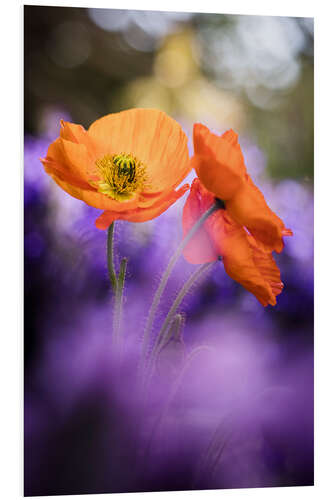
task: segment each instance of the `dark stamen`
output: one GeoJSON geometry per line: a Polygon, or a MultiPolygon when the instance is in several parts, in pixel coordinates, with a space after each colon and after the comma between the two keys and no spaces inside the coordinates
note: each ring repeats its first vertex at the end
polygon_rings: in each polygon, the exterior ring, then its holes
{"type": "Polygon", "coordinates": [[[225,209],[226,207],[225,208],[225,204],[224,200],[218,199],[220,198],[215,198],[215,202],[219,207],[221,209],[225,209]]]}

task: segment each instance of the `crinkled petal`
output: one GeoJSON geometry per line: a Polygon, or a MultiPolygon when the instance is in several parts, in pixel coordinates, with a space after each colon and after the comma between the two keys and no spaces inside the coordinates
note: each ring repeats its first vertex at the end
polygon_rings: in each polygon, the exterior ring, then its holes
{"type": "Polygon", "coordinates": [[[275,296],[279,295],[282,291],[284,286],[281,279],[280,271],[271,253],[265,252],[259,248],[255,240],[249,235],[247,235],[250,245],[252,249],[253,260],[257,268],[260,272],[265,281],[270,285],[272,291],[275,296]]]}
{"type": "Polygon", "coordinates": [[[52,164],[56,170],[61,171],[64,176],[68,176],[73,180],[73,184],[76,184],[75,179],[77,179],[79,183],[83,181],[89,183],[93,177],[93,164],[86,147],[84,144],[75,143],[59,137],[49,146],[46,157],[41,160],[44,166],[52,164]]]}
{"type": "Polygon", "coordinates": [[[78,124],[75,124],[61,120],[61,124],[60,135],[61,138],[71,142],[79,144],[83,144],[86,148],[91,159],[95,161],[98,156],[98,151],[96,145],[91,138],[88,133],[84,128],[84,127],[78,124]]]}
{"type": "Polygon", "coordinates": [[[194,167],[200,180],[208,190],[214,193],[219,198],[225,201],[233,197],[244,181],[244,177],[246,173],[246,169],[242,152],[238,140],[237,134],[231,130],[228,131],[220,137],[210,132],[208,128],[201,124],[195,124],[193,130],[193,139],[195,154],[194,167]]]}
{"type": "Polygon", "coordinates": [[[98,218],[95,223],[97,228],[102,230],[107,229],[112,222],[118,219],[127,220],[131,222],[144,222],[150,220],[159,216],[181,197],[188,190],[189,186],[187,183],[177,190],[172,192],[167,200],[154,206],[147,208],[135,209],[122,212],[110,211],[108,210],[102,213],[98,218]]]}
{"type": "Polygon", "coordinates": [[[219,211],[212,214],[205,224],[209,227],[210,235],[223,260],[224,266],[227,274],[255,296],[263,306],[272,305],[276,305],[276,299],[271,286],[265,275],[260,271],[268,265],[268,260],[260,260],[261,268],[257,265],[260,258],[256,255],[255,261],[253,247],[249,244],[248,236],[244,228],[233,221],[223,211],[219,211]]]}
{"type": "Polygon", "coordinates": [[[93,190],[82,189],[82,188],[70,184],[61,179],[59,175],[51,175],[54,181],[65,191],[72,196],[83,201],[89,205],[99,209],[106,210],[111,210],[119,212],[126,212],[131,209],[137,209],[137,200],[136,198],[129,200],[124,201],[120,203],[103,194],[93,190]]]}
{"type": "Polygon", "coordinates": [[[193,132],[195,154],[191,162],[201,181],[207,189],[225,202],[227,210],[231,217],[242,226],[246,227],[255,238],[260,248],[267,252],[277,251],[281,252],[283,248],[282,236],[292,235],[291,230],[286,228],[282,220],[269,208],[261,191],[255,186],[247,172],[237,135],[233,130],[229,130],[219,137],[210,132],[208,128],[200,124],[195,124],[193,132]]]}
{"type": "Polygon", "coordinates": [[[283,241],[282,236],[293,233],[286,229],[283,222],[268,206],[262,193],[255,185],[248,175],[246,181],[240,190],[235,195],[232,199],[226,202],[226,208],[231,217],[241,225],[246,227],[264,251],[269,252],[274,250],[279,253],[283,250],[283,241]]]}
{"type": "Polygon", "coordinates": [[[42,163],[43,163],[45,172],[53,178],[57,178],[61,181],[81,189],[91,191],[96,191],[90,184],[83,180],[79,178],[74,176],[67,170],[63,168],[61,164],[50,161],[52,160],[41,159],[42,163]]]}
{"type": "Polygon", "coordinates": [[[172,190],[155,193],[140,193],[138,196],[138,208],[148,208],[153,207],[164,202],[166,200],[173,196],[174,190],[175,189],[170,189],[172,190]]]}
{"type": "MultiPolygon", "coordinates": [[[[201,228],[191,239],[184,249],[183,255],[190,263],[197,264],[214,261],[221,255],[225,269],[228,275],[257,297],[262,305],[267,306],[268,304],[275,305],[276,301],[275,296],[281,293],[283,287],[280,277],[280,272],[272,256],[259,248],[254,238],[240,225],[232,219],[225,209],[220,209],[212,213],[201,228]]],[[[183,232],[185,237],[188,232],[199,219],[214,203],[214,195],[204,188],[199,179],[195,179],[192,184],[190,193],[185,204],[183,214],[183,232]]]]}
{"type": "Polygon", "coordinates": [[[146,166],[147,180],[146,192],[153,191],[170,190],[175,188],[187,175],[191,168],[189,162],[187,138],[181,127],[177,122],[161,111],[153,109],[133,109],[108,115],[94,122],[87,132],[94,142],[107,154],[131,153],[146,166]]]}

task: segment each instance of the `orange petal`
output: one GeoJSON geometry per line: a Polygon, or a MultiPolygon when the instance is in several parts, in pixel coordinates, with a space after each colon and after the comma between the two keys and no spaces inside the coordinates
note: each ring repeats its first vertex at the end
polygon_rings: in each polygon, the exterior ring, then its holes
{"type": "Polygon", "coordinates": [[[265,252],[258,247],[257,243],[254,238],[249,235],[246,235],[252,249],[253,259],[256,266],[260,272],[264,279],[270,286],[275,296],[280,294],[282,291],[284,286],[281,279],[280,271],[271,253],[265,252]]]}
{"type": "Polygon", "coordinates": [[[225,269],[228,275],[243,286],[247,290],[254,294],[261,304],[265,306],[269,304],[274,305],[276,304],[275,294],[270,283],[268,278],[276,279],[275,269],[268,257],[266,259],[254,254],[253,248],[248,240],[248,236],[245,230],[231,219],[223,210],[212,214],[206,223],[209,228],[209,232],[216,246],[222,256],[225,269]],[[271,269],[268,265],[271,264],[271,269]]]}
{"type": "Polygon", "coordinates": [[[222,200],[229,200],[237,191],[243,183],[246,172],[243,155],[238,140],[237,134],[232,130],[228,131],[220,137],[210,132],[208,128],[201,124],[195,124],[193,130],[193,139],[195,154],[195,162],[194,166],[199,178],[206,188],[222,200]]]}
{"type": "Polygon", "coordinates": [[[59,180],[79,188],[90,191],[96,191],[90,184],[79,178],[73,176],[70,172],[65,170],[60,164],[50,161],[52,160],[41,159],[42,164],[43,162],[45,172],[51,176],[52,178],[57,177],[59,180]]]}
{"type": "Polygon", "coordinates": [[[208,128],[200,124],[195,124],[193,132],[195,153],[192,164],[205,187],[219,198],[225,201],[227,211],[236,222],[247,229],[255,238],[260,248],[267,252],[275,251],[281,252],[283,248],[282,236],[292,235],[291,230],[285,228],[283,221],[269,208],[262,194],[252,181],[247,173],[237,134],[231,129],[219,137],[211,133],[208,128]]]}
{"type": "Polygon", "coordinates": [[[61,171],[63,175],[67,175],[72,179],[77,178],[79,182],[82,181],[89,182],[93,174],[94,170],[92,162],[85,145],[68,141],[59,137],[49,146],[46,158],[41,160],[44,165],[51,165],[59,171],[61,171]]]}
{"type": "Polygon", "coordinates": [[[158,191],[174,189],[187,175],[190,170],[187,142],[187,137],[178,123],[163,112],[158,110],[150,109],[132,109],[118,113],[110,114],[96,121],[89,127],[88,134],[92,139],[105,154],[130,153],[137,157],[146,167],[148,191],[158,191]]]}
{"type": "Polygon", "coordinates": [[[61,179],[61,178],[58,174],[56,175],[50,174],[54,181],[65,191],[72,196],[83,201],[89,205],[99,209],[106,210],[111,210],[119,212],[126,212],[130,209],[137,209],[137,198],[132,199],[121,202],[117,202],[109,197],[94,190],[90,190],[79,187],[76,184],[75,186],[61,179]]]}
{"type": "Polygon", "coordinates": [[[97,228],[102,230],[107,229],[112,222],[119,219],[126,220],[133,222],[144,222],[150,220],[159,216],[166,210],[176,201],[188,190],[189,186],[188,184],[185,184],[177,191],[172,192],[169,198],[161,203],[148,208],[139,208],[122,212],[113,211],[107,210],[101,214],[98,218],[95,223],[97,228]]]}
{"type": "MultiPolygon", "coordinates": [[[[171,189],[171,190],[154,193],[149,193],[143,192],[138,194],[138,201],[137,205],[139,209],[144,208],[148,208],[156,206],[161,204],[166,200],[173,196],[174,190],[175,189],[171,189]]],[[[185,185],[188,186],[188,184],[185,185]]]]}
{"type": "Polygon", "coordinates": [[[65,156],[67,160],[67,164],[69,169],[78,176],[88,181],[94,176],[96,175],[96,168],[91,158],[85,145],[83,144],[77,144],[67,140],[61,139],[65,156]]]}
{"type": "Polygon", "coordinates": [[[61,123],[60,136],[63,139],[70,141],[74,143],[81,144],[85,145],[89,154],[91,159],[95,161],[98,155],[95,145],[92,140],[87,131],[81,125],[75,124],[61,120],[60,123],[61,123]]]}
{"type": "MultiPolygon", "coordinates": [[[[232,219],[226,210],[220,209],[211,214],[204,224],[187,244],[183,253],[185,258],[191,263],[199,264],[216,260],[220,255],[223,259],[224,266],[228,275],[257,297],[262,305],[267,306],[268,304],[275,305],[276,301],[275,296],[282,292],[283,285],[280,278],[280,272],[271,254],[267,254],[259,248],[255,239],[240,225],[232,219]]],[[[186,201],[183,212],[183,229],[184,237],[192,227],[214,202],[214,195],[204,188],[199,179],[194,179],[189,196],[186,201]]]]}
{"type": "Polygon", "coordinates": [[[255,239],[260,247],[265,251],[270,252],[274,250],[279,253],[283,248],[283,243],[282,236],[292,234],[292,231],[286,229],[282,220],[269,208],[261,191],[257,188],[248,175],[243,187],[238,190],[234,197],[226,202],[226,207],[228,212],[234,220],[243,226],[245,226],[255,239]]]}
{"type": "MultiPolygon", "coordinates": [[[[213,205],[215,200],[213,195],[208,191],[204,187],[197,178],[192,181],[190,193],[185,203],[183,210],[182,222],[183,226],[183,237],[185,237],[194,224],[198,221],[202,214],[213,205]]],[[[187,261],[193,264],[199,264],[216,261],[219,255],[209,235],[206,231],[205,226],[202,226],[190,240],[183,251],[183,255],[187,261]]]]}

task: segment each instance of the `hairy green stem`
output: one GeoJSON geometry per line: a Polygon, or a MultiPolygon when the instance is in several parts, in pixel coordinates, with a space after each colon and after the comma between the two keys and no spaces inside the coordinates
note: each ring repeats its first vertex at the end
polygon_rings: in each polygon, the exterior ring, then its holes
{"type": "Polygon", "coordinates": [[[184,315],[180,314],[176,314],[171,320],[170,325],[165,335],[158,344],[155,344],[155,348],[156,350],[155,355],[156,357],[160,353],[164,346],[166,346],[170,339],[173,337],[176,339],[180,339],[181,333],[184,327],[185,322],[185,318],[184,315]]]}
{"type": "Polygon", "coordinates": [[[123,295],[124,285],[126,272],[127,262],[127,258],[124,257],[121,262],[120,267],[118,278],[116,281],[116,287],[114,307],[113,328],[113,338],[115,347],[119,350],[120,354],[122,352],[122,348],[121,327],[122,311],[123,295]]]}
{"type": "Polygon", "coordinates": [[[163,292],[165,288],[171,273],[179,257],[190,240],[211,214],[222,207],[220,199],[216,201],[200,218],[193,226],[176,250],[169,262],[167,267],[162,277],[158,288],[154,296],[146,324],[143,336],[141,359],[141,367],[144,366],[146,359],[150,340],[150,336],[154,321],[156,312],[163,292]]]}
{"type": "Polygon", "coordinates": [[[169,332],[171,323],[176,318],[174,318],[178,308],[186,295],[190,290],[196,281],[198,279],[211,267],[216,263],[214,262],[210,262],[202,265],[190,276],[181,289],[177,295],[170,309],[158,334],[154,343],[154,344],[147,367],[147,376],[145,379],[145,384],[146,390],[149,385],[150,380],[153,374],[156,359],[159,349],[159,347],[164,345],[167,340],[166,338],[169,332]]]}
{"type": "Polygon", "coordinates": [[[117,279],[114,264],[114,252],[113,248],[114,232],[114,222],[112,222],[112,224],[108,227],[107,240],[107,261],[109,277],[112,288],[115,293],[116,293],[117,283],[117,279]]]}

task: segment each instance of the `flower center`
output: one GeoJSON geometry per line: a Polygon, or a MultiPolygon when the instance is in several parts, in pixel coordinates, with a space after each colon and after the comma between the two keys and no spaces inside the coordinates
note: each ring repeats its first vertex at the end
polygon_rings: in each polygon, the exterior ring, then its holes
{"type": "Polygon", "coordinates": [[[223,209],[227,208],[225,207],[225,203],[224,200],[220,199],[216,197],[215,198],[215,202],[218,206],[218,208],[223,209]]]}
{"type": "Polygon", "coordinates": [[[106,155],[102,158],[96,161],[96,165],[99,171],[101,179],[98,183],[98,191],[118,201],[124,201],[133,197],[136,191],[144,185],[146,180],[145,172],[146,168],[138,159],[131,154],[121,153],[122,154],[106,155]]]}

